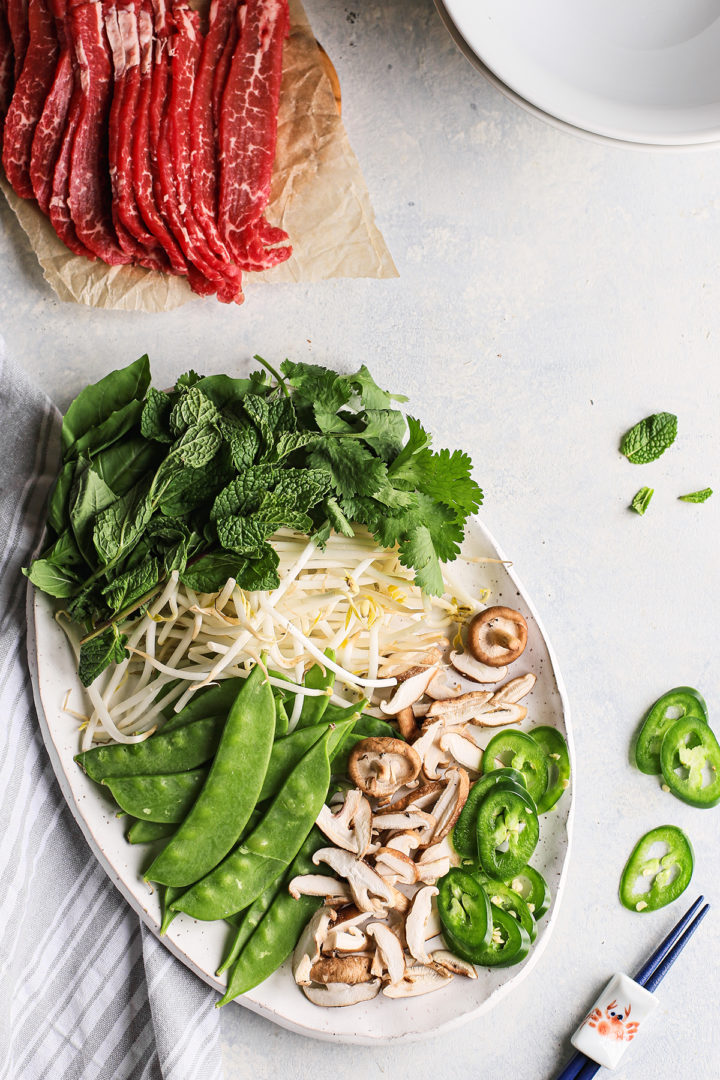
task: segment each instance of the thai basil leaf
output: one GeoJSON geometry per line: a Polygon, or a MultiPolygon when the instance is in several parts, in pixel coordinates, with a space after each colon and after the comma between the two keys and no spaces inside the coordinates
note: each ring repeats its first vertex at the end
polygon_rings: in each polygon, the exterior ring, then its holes
{"type": "Polygon", "coordinates": [[[142,400],[150,383],[150,370],[148,356],[144,355],[124,369],[114,370],[98,382],[85,388],[68,407],[63,420],[62,429],[62,441],[63,453],[67,454],[75,442],[95,427],[103,423],[115,412],[134,400],[142,400]]]}
{"type": "Polygon", "coordinates": [[[180,581],[194,591],[211,593],[222,589],[229,578],[236,578],[241,575],[247,560],[236,553],[221,551],[204,555],[180,572],[180,581]]]}
{"type": "Polygon", "coordinates": [[[68,598],[73,596],[78,590],[80,583],[76,575],[65,565],[55,562],[50,558],[40,558],[34,560],[29,568],[24,569],[23,572],[38,589],[56,598],[68,598]]]}
{"type": "Polygon", "coordinates": [[[142,401],[133,400],[126,405],[112,413],[104,422],[92,428],[74,443],[68,451],[66,457],[72,459],[84,454],[93,456],[108,447],[115,443],[139,424],[143,409],[142,401]]]}
{"type": "Polygon", "coordinates": [[[89,462],[81,458],[77,464],[73,486],[70,497],[70,508],[69,517],[78,548],[90,566],[95,566],[97,561],[96,552],[93,542],[93,533],[98,516],[116,500],[116,494],[97,473],[89,462]]]}
{"type": "Polygon", "coordinates": [[[48,523],[58,535],[70,525],[69,510],[69,500],[75,473],[75,461],[69,461],[61,469],[51,495],[48,508],[48,523]]]}
{"type": "Polygon", "coordinates": [[[160,457],[163,453],[162,448],[142,437],[138,437],[113,445],[93,458],[93,467],[109,487],[119,496],[123,495],[158,466],[160,457]]]}

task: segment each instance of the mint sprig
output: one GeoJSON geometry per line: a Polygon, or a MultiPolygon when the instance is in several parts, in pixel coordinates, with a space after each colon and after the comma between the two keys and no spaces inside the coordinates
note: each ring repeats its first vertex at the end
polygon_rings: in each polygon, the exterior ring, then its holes
{"type": "Polygon", "coordinates": [[[642,487],[636,494],[632,500],[630,508],[640,515],[644,515],[648,507],[655,490],[648,487],[642,487]]]}

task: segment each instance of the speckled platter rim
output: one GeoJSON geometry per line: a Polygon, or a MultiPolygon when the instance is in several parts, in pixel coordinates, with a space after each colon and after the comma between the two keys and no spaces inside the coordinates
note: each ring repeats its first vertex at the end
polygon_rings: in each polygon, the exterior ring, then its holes
{"type": "MultiPolygon", "coordinates": [[[[490,1011],[536,967],[546,949],[560,908],[568,869],[574,811],[574,782],[554,812],[542,817],[540,849],[553,855],[548,866],[543,858],[533,860],[550,879],[554,898],[550,911],[539,924],[537,940],[523,966],[482,973],[477,981],[457,979],[437,993],[399,1002],[381,997],[348,1009],[320,1009],[309,1002],[294,984],[287,964],[257,988],[238,999],[238,1003],[293,1032],[328,1041],[372,1045],[417,1041],[447,1032],[490,1011]]],[[[66,691],[72,686],[75,695],[81,693],[69,644],[52,616],[51,601],[29,586],[27,599],[28,653],[35,700],[42,734],[63,795],[94,854],[114,885],[154,934],[159,937],[160,910],[157,894],[141,881],[139,866],[148,857],[124,840],[124,828],[111,803],[71,759],[77,748],[77,722],[61,710],[66,691]]],[[[492,601],[519,607],[529,621],[528,653],[537,652],[538,681],[529,700],[529,725],[552,723],[565,733],[575,777],[575,758],[567,697],[554,654],[532,602],[488,530],[476,519],[469,523],[462,554],[470,559],[489,558],[499,562],[480,563],[461,558],[447,569],[465,585],[482,564],[483,581],[492,588],[492,601]]],[[[180,915],[161,940],[172,953],[208,984],[222,993],[225,983],[213,974],[228,935],[223,923],[200,923],[180,915]]]]}

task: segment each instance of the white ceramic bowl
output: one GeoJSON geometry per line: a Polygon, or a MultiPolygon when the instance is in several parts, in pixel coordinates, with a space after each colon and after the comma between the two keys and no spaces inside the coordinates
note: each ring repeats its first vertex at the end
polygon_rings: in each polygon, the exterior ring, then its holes
{"type": "Polygon", "coordinates": [[[479,61],[522,103],[572,129],[579,129],[611,141],[656,147],[681,148],[720,145],[720,0],[559,0],[509,0],[436,0],[439,11],[466,55],[479,61]]]}

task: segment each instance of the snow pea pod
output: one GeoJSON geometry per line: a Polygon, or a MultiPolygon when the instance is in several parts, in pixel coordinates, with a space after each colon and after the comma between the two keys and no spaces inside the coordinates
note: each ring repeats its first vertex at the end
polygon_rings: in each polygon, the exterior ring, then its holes
{"type": "Polygon", "coordinates": [[[367,699],[363,698],[356,703],[343,707],[330,702],[327,706],[323,716],[323,722],[337,724],[349,718],[357,718],[364,710],[368,704],[367,699]]]}
{"type": "MultiPolygon", "coordinates": [[[[274,743],[267,770],[259,798],[260,801],[273,796],[278,792],[294,768],[311,746],[327,735],[329,729],[322,725],[315,725],[305,729],[297,730],[274,743]]],[[[328,738],[328,753],[330,757],[352,729],[352,721],[348,720],[333,727],[328,738]]]]}
{"type": "Polygon", "coordinates": [[[164,775],[109,778],[103,782],[110,790],[121,809],[141,820],[156,822],[178,823],[182,822],[192,806],[207,777],[208,770],[204,767],[184,772],[164,775]]]}
{"type": "Polygon", "coordinates": [[[271,905],[283,885],[284,878],[278,876],[238,918],[239,922],[231,939],[230,947],[220,966],[216,971],[216,975],[220,976],[233,964],[271,905]]]}
{"type": "MultiPolygon", "coordinates": [[[[335,672],[328,668],[316,662],[307,672],[304,679],[304,684],[307,688],[327,691],[326,695],[310,696],[304,697],[301,712],[296,726],[296,730],[320,723],[329,703],[330,692],[335,682],[335,672]]],[[[332,662],[335,658],[335,651],[329,648],[325,650],[325,654],[332,662]]]]}
{"type": "Polygon", "coordinates": [[[230,709],[240,689],[240,681],[236,679],[227,679],[214,686],[196,692],[182,710],[176,713],[171,711],[169,716],[161,729],[163,733],[179,728],[189,723],[212,716],[219,715],[226,716],[230,709]]]}
{"type": "Polygon", "coordinates": [[[176,826],[172,823],[160,823],[151,821],[139,820],[134,820],[125,836],[130,844],[140,844],[151,843],[158,840],[167,838],[173,834],[176,826]]]}
{"type": "Polygon", "coordinates": [[[282,886],[263,918],[243,948],[230,974],[226,992],[217,1003],[218,1008],[256,986],[275,971],[287,958],[293,950],[308,920],[322,903],[320,897],[302,896],[296,900],[287,892],[287,886],[294,876],[310,873],[324,872],[324,868],[315,867],[312,861],[312,855],[327,844],[327,840],[318,828],[313,828],[304,842],[283,879],[282,886]]]}
{"type": "Polygon", "coordinates": [[[170,909],[170,904],[181,895],[182,890],[169,886],[160,886],[161,917],[160,936],[163,936],[167,931],[171,923],[178,913],[170,909]]]}
{"type": "MultiPolygon", "coordinates": [[[[237,841],[258,800],[272,749],[275,725],[275,708],[272,690],[260,665],[256,665],[240,690],[227,718],[218,748],[205,783],[189,813],[169,843],[151,865],[145,875],[146,880],[179,887],[195,883],[220,863],[237,841]]],[[[198,723],[179,730],[178,735],[194,728],[198,723]]]]}
{"type": "Polygon", "coordinates": [[[206,921],[226,917],[249,906],[271,882],[284,872],[297,853],[312,827],[323,804],[331,780],[327,746],[330,731],[326,730],[325,735],[305,754],[275,798],[264,817],[250,835],[213,870],[184,894],[173,906],[196,918],[206,921]]]}
{"type": "Polygon", "coordinates": [[[285,704],[284,698],[280,695],[275,695],[276,718],[275,735],[276,739],[287,735],[289,724],[289,719],[285,704]]]}
{"type": "Polygon", "coordinates": [[[215,715],[166,733],[161,732],[140,743],[132,744],[116,744],[94,748],[77,754],[74,759],[94,781],[101,782],[109,778],[139,775],[155,775],[181,772],[198,767],[213,756],[219,743],[225,721],[223,716],[215,715]]]}

